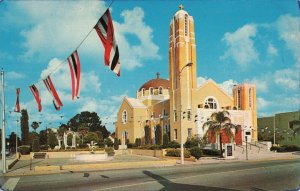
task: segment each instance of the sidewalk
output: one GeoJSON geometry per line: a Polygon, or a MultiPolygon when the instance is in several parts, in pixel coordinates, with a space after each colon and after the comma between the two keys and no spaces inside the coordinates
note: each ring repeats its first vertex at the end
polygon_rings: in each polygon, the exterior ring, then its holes
{"type": "MultiPolygon", "coordinates": [[[[105,170],[121,169],[138,168],[160,167],[169,166],[179,165],[181,160],[177,160],[166,158],[159,159],[154,157],[141,156],[137,155],[116,155],[113,160],[106,161],[100,162],[92,162],[76,161],[73,159],[34,159],[30,167],[30,160],[24,160],[18,161],[12,169],[7,171],[9,172],[3,176],[17,176],[36,175],[49,174],[66,173],[80,171],[105,170]]],[[[217,157],[203,157],[195,162],[189,161],[185,161],[185,165],[209,164],[216,163],[224,163],[241,161],[248,162],[268,161],[273,160],[281,160],[300,159],[300,152],[286,153],[277,153],[269,152],[255,155],[251,154],[248,156],[248,160],[239,156],[238,158],[230,159],[221,159],[217,157]]]]}

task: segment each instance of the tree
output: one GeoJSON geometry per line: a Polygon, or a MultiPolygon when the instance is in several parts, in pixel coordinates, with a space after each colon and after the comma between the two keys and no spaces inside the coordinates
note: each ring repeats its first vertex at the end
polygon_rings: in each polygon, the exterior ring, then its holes
{"type": "Polygon", "coordinates": [[[54,150],[55,146],[59,145],[58,144],[58,141],[54,133],[50,130],[48,134],[48,144],[52,150],[53,148],[54,150]]]}
{"type": "Polygon", "coordinates": [[[29,145],[32,145],[34,140],[39,140],[39,135],[35,132],[30,132],[28,136],[28,141],[29,145]]]}
{"type": "Polygon", "coordinates": [[[68,121],[67,125],[74,131],[78,131],[79,127],[83,127],[81,126],[87,127],[89,132],[92,132],[101,131],[103,138],[107,138],[109,136],[110,132],[106,129],[105,125],[102,125],[102,120],[101,122],[100,118],[97,113],[93,112],[85,111],[78,114],[76,115],[68,121]]]}
{"type": "Polygon", "coordinates": [[[163,136],[163,145],[165,149],[168,145],[169,143],[169,137],[167,133],[166,132],[163,136]]]}
{"type": "MultiPolygon", "coordinates": [[[[8,141],[10,144],[10,148],[15,148],[16,146],[16,134],[14,132],[10,132],[12,133],[9,135],[8,141]]],[[[18,136],[18,145],[20,145],[20,140],[18,136]]],[[[0,133],[1,135],[1,130],[0,133]]]]}
{"type": "Polygon", "coordinates": [[[33,142],[32,147],[32,151],[35,152],[39,152],[40,150],[40,145],[38,140],[36,139],[34,139],[33,142]]]}
{"type": "Polygon", "coordinates": [[[115,146],[114,145],[113,141],[109,138],[107,138],[104,140],[104,144],[108,146],[109,147],[115,146]]]}
{"type": "Polygon", "coordinates": [[[61,124],[58,129],[57,131],[59,136],[62,137],[63,136],[65,131],[67,131],[69,127],[65,124],[61,124]]]}
{"type": "Polygon", "coordinates": [[[41,145],[46,145],[47,143],[47,131],[45,130],[41,130],[39,133],[39,141],[41,145]]]}
{"type": "Polygon", "coordinates": [[[94,143],[98,143],[99,142],[99,138],[95,132],[88,132],[84,137],[84,143],[91,143],[92,140],[94,143]]]}
{"type": "Polygon", "coordinates": [[[147,124],[144,128],[145,134],[145,142],[146,146],[148,144],[150,144],[151,138],[150,132],[151,134],[150,130],[150,126],[148,125],[147,124]]]}
{"type": "Polygon", "coordinates": [[[39,123],[35,121],[33,121],[31,125],[31,126],[34,130],[36,133],[36,129],[39,127],[39,123]]]}
{"type": "Polygon", "coordinates": [[[21,139],[22,145],[28,145],[29,143],[29,138],[28,140],[29,132],[29,119],[28,114],[26,109],[22,109],[21,112],[21,139]]]}
{"type": "Polygon", "coordinates": [[[211,135],[215,135],[215,134],[219,136],[219,147],[221,152],[220,153],[220,157],[223,157],[222,148],[222,132],[224,131],[226,135],[230,137],[231,139],[233,136],[233,134],[231,130],[234,129],[237,134],[239,127],[231,123],[231,119],[229,118],[229,114],[230,115],[228,111],[225,110],[223,111],[216,112],[211,115],[210,120],[204,123],[203,126],[203,130],[205,130],[206,126],[208,129],[205,134],[206,137],[208,133],[211,133],[211,135]]]}
{"type": "Polygon", "coordinates": [[[157,145],[161,145],[162,143],[162,127],[159,125],[156,126],[155,135],[155,142],[157,145]]]}

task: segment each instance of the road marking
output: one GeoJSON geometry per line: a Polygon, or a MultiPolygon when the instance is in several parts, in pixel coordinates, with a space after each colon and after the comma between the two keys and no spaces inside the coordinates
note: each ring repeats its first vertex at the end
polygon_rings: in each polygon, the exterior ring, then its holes
{"type": "MultiPolygon", "coordinates": [[[[201,176],[216,174],[227,173],[234,172],[245,171],[261,169],[270,168],[274,166],[269,166],[265,167],[265,166],[263,167],[259,167],[244,169],[231,170],[227,171],[219,172],[214,172],[202,174],[189,176],[182,177],[176,178],[172,178],[168,179],[169,181],[179,179],[187,179],[196,177],[201,176]]],[[[157,179],[152,181],[142,182],[141,183],[131,184],[117,186],[111,187],[100,189],[94,190],[97,191],[101,191],[106,190],[117,189],[126,187],[130,187],[142,185],[152,183],[158,183],[157,179]]],[[[285,166],[294,165],[292,164],[283,164],[279,165],[275,165],[278,166],[285,166]]],[[[159,181],[163,181],[165,180],[161,180],[159,181]]]]}
{"type": "Polygon", "coordinates": [[[21,178],[9,178],[4,184],[2,187],[2,189],[6,191],[6,190],[9,191],[13,191],[18,183],[20,179],[21,178]]]}

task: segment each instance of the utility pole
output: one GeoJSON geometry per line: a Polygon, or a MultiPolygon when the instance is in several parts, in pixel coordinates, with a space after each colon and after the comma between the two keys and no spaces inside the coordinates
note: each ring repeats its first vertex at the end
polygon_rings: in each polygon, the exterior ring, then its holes
{"type": "Polygon", "coordinates": [[[276,122],[275,124],[276,118],[276,114],[274,114],[274,124],[273,135],[274,141],[273,139],[274,143],[273,143],[275,147],[276,141],[275,143],[276,139],[275,136],[276,136],[275,132],[276,128],[275,129],[276,122]]]}
{"type": "Polygon", "coordinates": [[[4,71],[2,67],[1,74],[1,80],[2,84],[1,82],[2,96],[2,154],[3,170],[4,175],[6,172],[6,138],[5,134],[6,136],[5,127],[5,103],[4,86],[4,71]]]}
{"type": "Polygon", "coordinates": [[[246,142],[246,160],[248,160],[248,150],[247,145],[248,143],[247,138],[248,136],[246,134],[245,138],[246,142]]]}

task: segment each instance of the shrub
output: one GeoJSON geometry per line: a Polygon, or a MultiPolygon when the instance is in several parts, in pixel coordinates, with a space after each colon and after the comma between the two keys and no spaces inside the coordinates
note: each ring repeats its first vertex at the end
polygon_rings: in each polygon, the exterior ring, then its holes
{"type": "Polygon", "coordinates": [[[117,150],[119,149],[119,142],[117,138],[115,138],[114,141],[114,149],[117,150]]]}
{"type": "Polygon", "coordinates": [[[185,148],[191,148],[197,146],[199,147],[200,145],[200,149],[203,149],[206,145],[208,142],[206,137],[201,138],[196,136],[193,137],[187,140],[185,144],[185,148]]]}
{"type": "Polygon", "coordinates": [[[163,144],[164,148],[168,147],[169,142],[169,138],[168,134],[164,134],[163,137],[163,144]]]}
{"type": "Polygon", "coordinates": [[[197,159],[198,159],[202,156],[202,152],[200,148],[197,146],[193,146],[195,147],[190,148],[190,150],[189,150],[192,156],[193,156],[197,159]]]}
{"type": "Polygon", "coordinates": [[[174,149],[179,148],[180,148],[180,144],[179,143],[175,141],[171,141],[168,145],[169,148],[176,148],[174,149]]]}
{"type": "Polygon", "coordinates": [[[104,141],[104,144],[108,146],[106,147],[113,147],[114,145],[114,144],[110,138],[106,138],[104,141]]]}
{"type": "Polygon", "coordinates": [[[204,155],[211,156],[220,156],[220,151],[215,149],[203,149],[202,151],[204,155]]]}
{"type": "Polygon", "coordinates": [[[137,147],[141,146],[141,138],[136,138],[135,140],[135,144],[137,147]]]}
{"type": "Polygon", "coordinates": [[[34,138],[32,146],[32,151],[35,152],[39,152],[40,151],[40,147],[39,142],[36,138],[35,140],[34,138]]]}
{"type": "Polygon", "coordinates": [[[31,147],[29,146],[31,145],[21,145],[23,146],[19,146],[17,150],[18,150],[18,153],[19,151],[22,155],[26,155],[30,154],[31,147]]]}
{"type": "Polygon", "coordinates": [[[40,150],[42,150],[47,151],[49,147],[47,146],[49,145],[40,145],[40,150]]]}
{"type": "Polygon", "coordinates": [[[271,147],[271,151],[283,152],[287,152],[300,151],[300,147],[296,145],[283,145],[281,146],[273,146],[271,147]]]}
{"type": "MultiPolygon", "coordinates": [[[[177,157],[181,157],[181,150],[179,149],[170,149],[168,150],[167,151],[166,156],[177,157]]],[[[190,158],[191,154],[188,150],[184,150],[184,157],[186,158],[190,158]]]]}
{"type": "Polygon", "coordinates": [[[130,143],[128,143],[127,146],[127,148],[133,148],[134,146],[134,144],[130,143]]]}
{"type": "Polygon", "coordinates": [[[108,155],[109,156],[114,156],[115,153],[113,148],[112,147],[108,147],[104,149],[106,150],[105,151],[108,155]]]}
{"type": "Polygon", "coordinates": [[[158,150],[162,149],[163,146],[161,145],[151,145],[149,149],[152,150],[158,150]]]}

